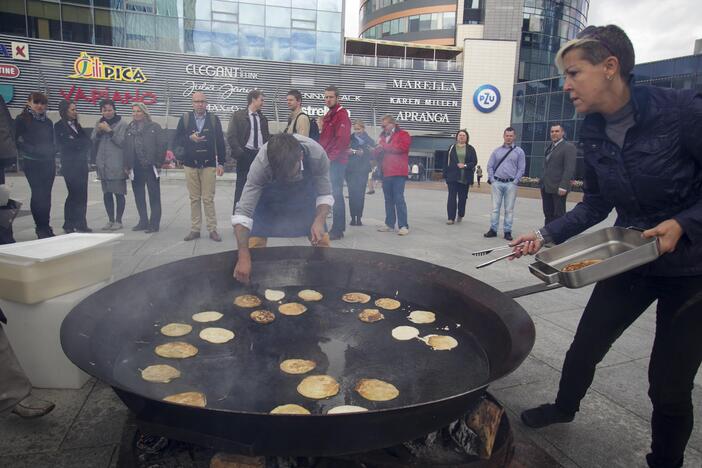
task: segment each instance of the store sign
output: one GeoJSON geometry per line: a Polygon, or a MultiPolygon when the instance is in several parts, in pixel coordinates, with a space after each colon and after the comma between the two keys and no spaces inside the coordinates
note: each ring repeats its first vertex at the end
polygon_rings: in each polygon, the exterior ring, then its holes
{"type": "Polygon", "coordinates": [[[12,59],[16,60],[30,61],[29,54],[29,44],[21,42],[16,42],[12,41],[11,43],[12,59]]]}
{"type": "Polygon", "coordinates": [[[230,83],[219,84],[215,83],[190,81],[186,81],[184,84],[185,88],[182,94],[185,97],[189,97],[196,92],[212,93],[213,92],[218,94],[218,99],[227,100],[235,94],[248,94],[252,88],[241,87],[230,83]]]}
{"type": "Polygon", "coordinates": [[[111,90],[107,87],[103,88],[84,90],[81,86],[72,85],[69,90],[59,89],[59,93],[63,99],[75,102],[81,101],[96,105],[103,99],[112,99],[116,103],[128,105],[133,103],[140,102],[146,105],[152,105],[157,103],[158,99],[156,94],[148,91],[143,92],[137,88],[133,93],[115,90],[111,90]]]}
{"type": "Polygon", "coordinates": [[[232,78],[255,79],[259,79],[259,74],[245,71],[239,67],[207,65],[187,64],[185,68],[186,74],[198,76],[214,77],[219,78],[232,78]]]}
{"type": "MultiPolygon", "coordinates": [[[[362,102],[362,97],[358,95],[340,95],[337,101],[344,102],[362,102]]],[[[303,101],[308,99],[324,101],[324,93],[314,93],[306,92],[302,93],[303,101]]]]}
{"type": "Polygon", "coordinates": [[[0,57],[2,57],[10,59],[12,58],[12,51],[11,46],[8,46],[4,44],[0,44],[0,57]]]}
{"type": "Polygon", "coordinates": [[[99,57],[93,56],[86,52],[81,52],[79,56],[74,62],[74,70],[75,74],[67,76],[68,78],[81,79],[106,80],[123,82],[138,83],[142,83],[147,81],[147,77],[139,67],[135,67],[122,65],[105,65],[99,57]]]}
{"type": "Polygon", "coordinates": [[[5,84],[0,84],[0,94],[6,103],[10,103],[13,99],[14,95],[14,89],[13,85],[5,84]]]}
{"type": "Polygon", "coordinates": [[[16,66],[12,64],[0,64],[0,78],[8,78],[12,79],[20,77],[20,69],[16,66]]]}
{"type": "Polygon", "coordinates": [[[450,123],[448,114],[444,113],[425,111],[427,112],[401,111],[397,114],[396,120],[400,122],[411,122],[434,123],[450,123]]]}
{"type": "Polygon", "coordinates": [[[456,84],[452,82],[434,81],[404,80],[400,79],[393,79],[393,88],[404,89],[430,90],[435,91],[452,91],[457,92],[458,90],[456,84]]]}
{"type": "Polygon", "coordinates": [[[494,111],[499,106],[501,97],[498,89],[492,85],[486,84],[477,88],[473,96],[473,103],[477,110],[484,113],[489,113],[494,111]]]}

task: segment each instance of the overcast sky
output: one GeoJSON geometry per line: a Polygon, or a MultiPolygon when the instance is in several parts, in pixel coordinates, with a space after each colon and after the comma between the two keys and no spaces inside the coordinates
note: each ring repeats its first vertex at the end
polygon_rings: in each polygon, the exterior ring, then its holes
{"type": "MultiPolygon", "coordinates": [[[[606,24],[616,24],[623,28],[631,38],[635,48],[637,63],[640,63],[692,54],[695,40],[702,38],[702,1],[696,0],[590,0],[589,24],[601,25],[606,24]]],[[[358,37],[358,16],[359,0],[345,0],[346,16],[346,37],[358,37]]]]}

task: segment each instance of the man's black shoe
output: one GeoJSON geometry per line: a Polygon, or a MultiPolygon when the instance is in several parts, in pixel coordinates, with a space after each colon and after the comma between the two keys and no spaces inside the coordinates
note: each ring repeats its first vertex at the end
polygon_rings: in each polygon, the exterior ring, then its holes
{"type": "Polygon", "coordinates": [[[492,238],[497,236],[497,234],[494,230],[490,229],[489,231],[484,234],[484,237],[488,238],[492,238]]]}
{"type": "Polygon", "coordinates": [[[504,235],[504,239],[508,241],[513,241],[513,236],[512,238],[511,232],[505,232],[504,235]]]}
{"type": "Polygon", "coordinates": [[[554,404],[546,404],[521,412],[521,418],[525,425],[532,428],[542,428],[557,423],[567,423],[573,421],[575,414],[562,411],[554,404]]]}
{"type": "Polygon", "coordinates": [[[344,236],[342,232],[337,232],[331,231],[330,233],[329,231],[329,236],[330,240],[334,241],[335,240],[339,240],[343,238],[344,236]]]}
{"type": "Polygon", "coordinates": [[[357,226],[356,218],[354,217],[353,216],[349,224],[351,226],[357,226]]]}

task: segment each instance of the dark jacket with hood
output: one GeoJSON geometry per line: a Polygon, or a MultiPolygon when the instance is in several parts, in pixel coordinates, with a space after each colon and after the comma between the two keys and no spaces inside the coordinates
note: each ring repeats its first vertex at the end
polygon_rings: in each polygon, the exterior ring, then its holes
{"type": "Polygon", "coordinates": [[[455,182],[460,180],[461,171],[465,171],[467,185],[473,185],[474,181],[474,174],[477,163],[477,155],[474,147],[469,144],[466,144],[465,168],[461,169],[458,168],[458,158],[455,145],[453,145],[449,148],[446,165],[443,171],[443,176],[447,182],[455,182]]]}

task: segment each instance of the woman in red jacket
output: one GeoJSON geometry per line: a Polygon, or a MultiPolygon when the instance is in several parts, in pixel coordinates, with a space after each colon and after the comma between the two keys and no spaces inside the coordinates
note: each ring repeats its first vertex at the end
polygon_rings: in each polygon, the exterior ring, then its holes
{"type": "Polygon", "coordinates": [[[386,114],[382,119],[383,131],[379,138],[378,145],[374,151],[374,155],[378,160],[382,159],[383,187],[386,215],[385,224],[377,229],[381,232],[395,232],[396,221],[399,235],[403,236],[409,233],[407,208],[404,196],[404,189],[408,174],[408,167],[409,151],[411,144],[411,136],[397,125],[394,117],[386,114]]]}

